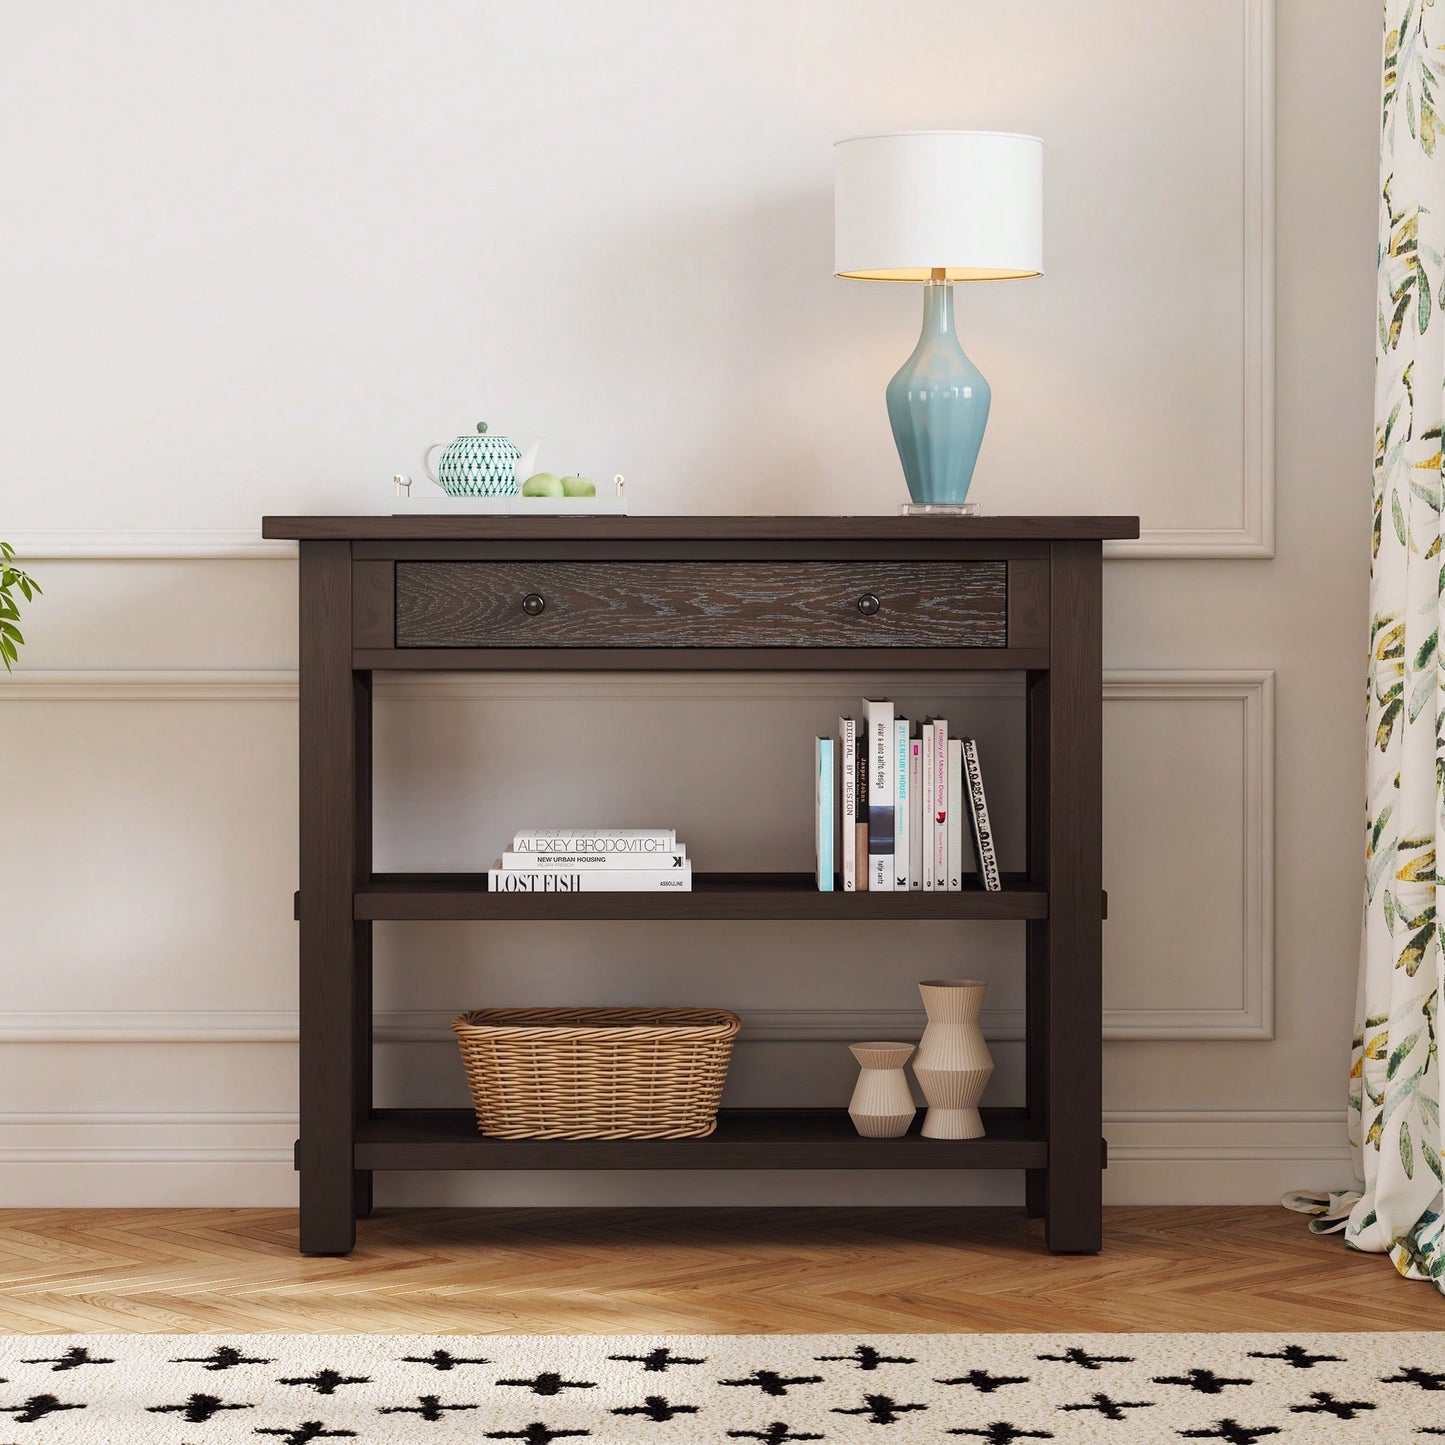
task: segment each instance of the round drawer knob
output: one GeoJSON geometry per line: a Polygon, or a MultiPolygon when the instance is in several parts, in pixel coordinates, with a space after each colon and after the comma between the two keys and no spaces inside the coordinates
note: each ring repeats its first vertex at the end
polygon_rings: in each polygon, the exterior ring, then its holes
{"type": "Polygon", "coordinates": [[[866,616],[874,616],[880,611],[880,599],[875,595],[870,593],[862,595],[858,600],[857,606],[860,613],[866,616]]]}
{"type": "Polygon", "coordinates": [[[546,604],[544,599],[540,594],[532,593],[524,597],[522,604],[523,611],[530,616],[537,616],[543,612],[546,604]]]}

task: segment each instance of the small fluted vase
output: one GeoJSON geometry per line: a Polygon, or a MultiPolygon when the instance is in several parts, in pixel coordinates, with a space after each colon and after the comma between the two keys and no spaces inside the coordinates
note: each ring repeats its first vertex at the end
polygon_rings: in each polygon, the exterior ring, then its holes
{"type": "Polygon", "coordinates": [[[978,1020],[987,984],[972,980],[929,980],[919,985],[928,1021],[912,1068],[929,1106],[922,1130],[923,1137],[956,1140],[982,1137],[985,1133],[978,1105],[995,1065],[980,1029],[978,1020]]]}
{"type": "Polygon", "coordinates": [[[849,1113],[859,1135],[871,1138],[890,1138],[905,1135],[914,1121],[916,1110],[904,1068],[914,1051],[913,1044],[875,1041],[850,1045],[850,1051],[861,1066],[860,1074],[849,1105],[849,1113]]]}

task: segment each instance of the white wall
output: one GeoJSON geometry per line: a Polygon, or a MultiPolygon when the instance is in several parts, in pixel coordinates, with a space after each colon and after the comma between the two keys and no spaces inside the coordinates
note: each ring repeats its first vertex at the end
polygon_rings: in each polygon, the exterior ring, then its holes
{"type": "MultiPolygon", "coordinates": [[[[975,493],[989,511],[1139,511],[1146,537],[1114,551],[1106,575],[1108,1190],[1115,1201],[1270,1201],[1285,1187],[1348,1179],[1341,1110],[1356,957],[1379,35],[1376,7],[1262,0],[1018,0],[470,3],[308,0],[241,7],[61,1],[0,9],[0,181],[7,221],[0,257],[0,524],[42,576],[22,672],[0,686],[5,821],[34,831],[6,860],[0,1051],[0,1203],[276,1202],[294,1198],[294,561],[257,538],[262,511],[386,510],[389,474],[480,418],[523,441],[547,434],[546,465],[627,477],[635,511],[889,512],[903,494],[880,391],[914,340],[918,295],[831,278],[831,141],[871,129],[947,126],[1032,130],[1047,140],[1046,278],[961,292],[959,329],[996,393],[975,493]]],[[[702,867],[807,866],[809,737],[871,689],[967,720],[986,747],[1008,847],[1019,843],[1017,682],[811,678],[404,678],[385,685],[379,712],[378,855],[383,866],[479,867],[520,820],[565,814],[677,823],[702,867]]],[[[734,1102],[842,1102],[852,1073],[843,1040],[917,1026],[915,980],[966,963],[988,976],[1000,1100],[1020,1091],[1018,927],[480,926],[379,927],[380,1088],[385,1102],[463,1102],[445,1023],[452,1010],[494,1000],[697,1000],[739,1006],[750,1024],[729,1088],[734,1102]]],[[[388,1177],[389,1200],[937,1201],[1017,1197],[1011,1177],[616,1176],[388,1177]]]]}

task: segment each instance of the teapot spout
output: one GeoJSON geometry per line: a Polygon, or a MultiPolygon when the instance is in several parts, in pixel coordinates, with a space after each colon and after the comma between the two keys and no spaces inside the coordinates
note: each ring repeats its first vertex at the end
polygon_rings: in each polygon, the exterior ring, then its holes
{"type": "Polygon", "coordinates": [[[515,464],[514,473],[515,480],[519,485],[535,474],[537,470],[537,461],[542,443],[545,438],[539,438],[522,451],[515,464]]]}

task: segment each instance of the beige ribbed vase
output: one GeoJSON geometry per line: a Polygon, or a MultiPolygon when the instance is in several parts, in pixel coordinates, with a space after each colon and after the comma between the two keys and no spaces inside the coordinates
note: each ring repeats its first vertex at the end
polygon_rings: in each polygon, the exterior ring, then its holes
{"type": "Polygon", "coordinates": [[[899,1137],[907,1133],[916,1115],[913,1097],[903,1069],[914,1051],[914,1045],[906,1043],[872,1041],[850,1045],[850,1051],[862,1068],[849,1106],[849,1114],[859,1134],[864,1137],[879,1138],[899,1137]]]}
{"type": "Polygon", "coordinates": [[[986,983],[972,980],[929,980],[919,985],[928,1021],[912,1068],[929,1105],[922,1130],[924,1137],[955,1140],[982,1137],[985,1132],[977,1106],[995,1066],[978,1024],[986,983]]]}

